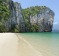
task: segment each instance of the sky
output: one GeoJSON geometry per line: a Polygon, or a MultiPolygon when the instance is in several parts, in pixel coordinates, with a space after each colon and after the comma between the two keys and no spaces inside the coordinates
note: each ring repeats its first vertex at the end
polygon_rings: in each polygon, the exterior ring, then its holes
{"type": "Polygon", "coordinates": [[[15,2],[19,2],[21,4],[22,8],[26,8],[32,6],[46,6],[50,8],[50,9],[54,11],[55,15],[54,17],[53,30],[59,30],[58,27],[59,29],[59,0],[12,0],[15,2]]]}

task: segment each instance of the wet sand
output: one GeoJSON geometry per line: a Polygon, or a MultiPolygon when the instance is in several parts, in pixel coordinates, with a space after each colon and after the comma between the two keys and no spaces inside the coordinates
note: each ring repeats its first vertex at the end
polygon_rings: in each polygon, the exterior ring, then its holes
{"type": "Polygon", "coordinates": [[[0,33],[0,56],[43,56],[42,53],[41,53],[35,49],[34,48],[28,41],[20,36],[19,36],[15,33],[0,33]]]}

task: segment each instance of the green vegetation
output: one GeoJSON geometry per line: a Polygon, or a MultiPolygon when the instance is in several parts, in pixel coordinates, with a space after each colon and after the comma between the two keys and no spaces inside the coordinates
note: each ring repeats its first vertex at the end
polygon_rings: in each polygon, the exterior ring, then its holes
{"type": "Polygon", "coordinates": [[[4,24],[0,22],[0,32],[6,32],[7,31],[4,25],[2,25],[4,24]]]}
{"type": "Polygon", "coordinates": [[[36,25],[32,25],[31,28],[31,32],[38,32],[38,28],[39,28],[37,24],[36,25]]]}
{"type": "Polygon", "coordinates": [[[5,32],[6,30],[4,24],[4,23],[8,18],[10,13],[9,10],[8,6],[6,6],[7,4],[5,1],[1,0],[0,0],[0,32],[5,32]]]}
{"type": "MultiPolygon", "coordinates": [[[[39,28],[37,24],[31,25],[30,20],[30,16],[33,16],[39,13],[40,13],[41,10],[46,8],[46,6],[37,6],[33,7],[32,5],[32,7],[24,9],[22,9],[22,13],[24,21],[25,27],[25,32],[34,32],[38,31],[39,28]]],[[[11,6],[9,3],[10,0],[0,0],[0,32],[7,32],[8,30],[5,28],[5,23],[8,19],[10,14],[12,15],[11,18],[12,16],[13,18],[13,13],[11,12],[10,12],[13,8],[14,7],[10,7],[9,9],[9,4],[11,6]],[[11,13],[12,13],[12,14],[11,14],[11,13]]],[[[21,26],[11,25],[11,29],[9,31],[14,32],[21,32],[21,26]]],[[[17,3],[17,2],[16,1],[16,3],[17,3]]],[[[14,5],[13,4],[13,6],[14,6],[14,5]]],[[[14,9],[15,9],[16,8],[14,8],[14,9]]]]}
{"type": "Polygon", "coordinates": [[[24,20],[25,20],[26,31],[31,32],[36,32],[38,29],[38,25],[31,25],[30,22],[30,16],[33,16],[41,12],[41,10],[45,9],[47,7],[45,6],[37,6],[33,7],[33,6],[29,8],[27,8],[22,10],[24,20]]]}
{"type": "Polygon", "coordinates": [[[7,3],[2,0],[3,1],[0,0],[0,17],[2,20],[2,17],[5,21],[8,17],[9,15],[9,9],[7,5],[7,3]]]}
{"type": "Polygon", "coordinates": [[[46,6],[37,6],[28,8],[22,10],[22,12],[24,16],[24,18],[29,18],[30,15],[34,16],[36,14],[40,13],[40,9],[41,10],[46,8],[46,6]]]}

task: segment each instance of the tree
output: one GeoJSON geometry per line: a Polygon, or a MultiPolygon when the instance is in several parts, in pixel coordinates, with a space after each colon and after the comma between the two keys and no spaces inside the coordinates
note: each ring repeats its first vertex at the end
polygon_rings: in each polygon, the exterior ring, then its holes
{"type": "Polygon", "coordinates": [[[8,3],[2,0],[0,0],[0,32],[5,32],[6,30],[4,24],[4,23],[8,18],[10,13],[9,8],[7,4],[8,3]]]}
{"type": "Polygon", "coordinates": [[[5,2],[2,0],[0,0],[0,18],[6,20],[8,18],[10,13],[9,8],[10,7],[6,6],[6,2],[5,2]]]}
{"type": "Polygon", "coordinates": [[[38,14],[42,12],[40,11],[46,8],[46,6],[34,6],[36,7],[33,6],[29,8],[27,8],[22,10],[23,17],[25,21],[25,23],[26,31],[30,32],[30,31],[34,32],[38,31],[39,26],[37,24],[35,25],[31,25],[30,22],[30,16],[33,16],[38,14]]]}

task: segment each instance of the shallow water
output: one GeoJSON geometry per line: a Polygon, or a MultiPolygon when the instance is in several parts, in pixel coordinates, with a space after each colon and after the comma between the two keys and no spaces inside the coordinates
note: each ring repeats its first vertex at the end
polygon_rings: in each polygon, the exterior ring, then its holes
{"type": "Polygon", "coordinates": [[[37,51],[41,52],[43,56],[59,56],[59,33],[53,33],[48,32],[44,33],[20,33],[20,36],[27,40],[37,51]]]}

